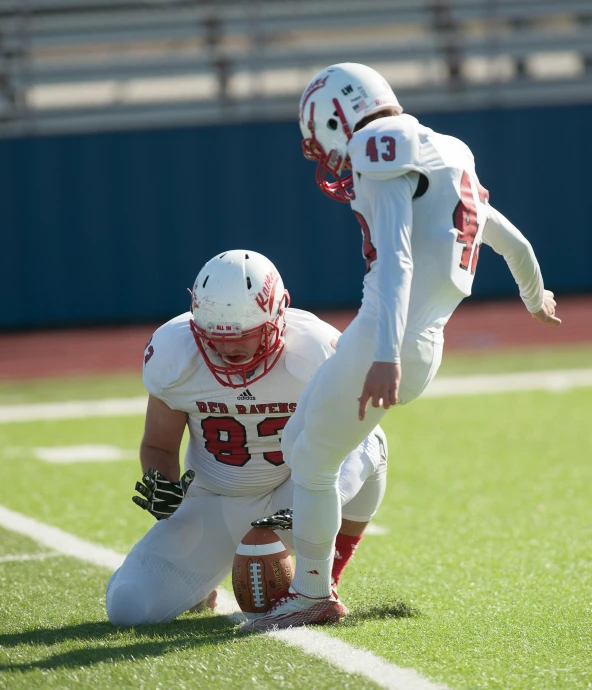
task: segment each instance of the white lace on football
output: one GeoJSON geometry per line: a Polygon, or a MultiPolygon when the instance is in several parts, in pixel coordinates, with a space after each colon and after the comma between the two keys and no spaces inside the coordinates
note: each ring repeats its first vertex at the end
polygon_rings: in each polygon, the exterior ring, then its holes
{"type": "Polygon", "coordinates": [[[257,607],[264,608],[264,595],[260,563],[252,562],[250,565],[251,576],[250,577],[252,591],[254,599],[254,605],[257,607]]]}

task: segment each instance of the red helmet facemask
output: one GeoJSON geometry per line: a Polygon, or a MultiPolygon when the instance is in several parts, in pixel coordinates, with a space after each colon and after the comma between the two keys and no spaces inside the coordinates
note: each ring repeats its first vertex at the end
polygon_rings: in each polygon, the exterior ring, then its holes
{"type": "Polygon", "coordinates": [[[290,304],[289,293],[285,290],[275,321],[267,321],[256,327],[239,333],[235,332],[230,334],[213,333],[198,326],[192,318],[189,322],[196,343],[208,367],[218,382],[225,387],[240,388],[245,388],[264,377],[276,364],[284,348],[285,310],[290,304]],[[248,361],[235,363],[227,361],[216,349],[216,344],[221,345],[232,343],[252,341],[258,339],[259,345],[253,356],[248,361]],[[247,376],[263,365],[262,371],[256,376],[247,376]]]}
{"type": "MultiPolygon", "coordinates": [[[[349,203],[354,197],[351,189],[353,185],[353,176],[351,171],[342,177],[343,157],[334,149],[326,153],[315,135],[314,112],[314,100],[310,105],[310,112],[307,127],[312,135],[302,141],[303,154],[306,159],[317,162],[315,177],[318,186],[326,195],[337,201],[349,203]]],[[[333,102],[335,113],[340,120],[348,141],[353,137],[339,101],[335,98],[333,102]]]]}

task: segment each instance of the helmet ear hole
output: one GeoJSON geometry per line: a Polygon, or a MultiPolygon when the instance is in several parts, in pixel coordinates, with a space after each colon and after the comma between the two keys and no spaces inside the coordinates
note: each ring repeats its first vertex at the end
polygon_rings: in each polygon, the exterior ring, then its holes
{"type": "Polygon", "coordinates": [[[336,131],[338,127],[338,123],[336,119],[332,118],[330,118],[327,123],[327,127],[333,131],[336,131]]]}

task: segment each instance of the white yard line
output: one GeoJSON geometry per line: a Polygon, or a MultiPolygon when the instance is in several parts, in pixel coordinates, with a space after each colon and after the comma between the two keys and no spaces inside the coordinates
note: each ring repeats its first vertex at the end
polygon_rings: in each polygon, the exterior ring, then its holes
{"type": "Polygon", "coordinates": [[[364,530],[364,533],[367,537],[368,535],[375,536],[383,536],[389,533],[389,529],[379,525],[374,522],[370,522],[364,530]]]}
{"type": "Polygon", "coordinates": [[[57,402],[0,406],[0,423],[40,421],[96,417],[128,416],[144,414],[147,406],[147,396],[131,398],[106,399],[87,401],[79,401],[57,402]]]}
{"type": "Polygon", "coordinates": [[[503,374],[480,375],[436,378],[421,396],[423,397],[441,397],[489,394],[526,391],[564,392],[571,389],[592,387],[592,369],[573,369],[571,370],[552,370],[533,372],[518,372],[503,374]]]}
{"type": "Polygon", "coordinates": [[[399,667],[393,665],[370,652],[354,647],[338,639],[311,628],[295,628],[268,633],[272,637],[299,648],[309,654],[321,658],[330,663],[349,673],[357,673],[366,677],[381,687],[393,690],[448,690],[447,686],[430,681],[412,669],[399,667]]]}
{"type": "Polygon", "coordinates": [[[71,556],[90,563],[113,570],[119,568],[124,559],[123,555],[104,547],[93,544],[61,530],[1,506],[0,507],[0,526],[28,537],[37,543],[64,555],[71,556]]]}
{"type": "MultiPolygon", "coordinates": [[[[447,686],[431,682],[412,669],[402,668],[390,663],[368,651],[362,650],[316,630],[304,628],[298,628],[270,633],[268,635],[326,661],[344,672],[360,674],[373,681],[381,687],[390,690],[447,690],[447,686]]],[[[100,546],[1,506],[0,507],[0,527],[26,536],[38,543],[59,553],[114,570],[120,566],[124,559],[123,555],[104,547],[100,546]]],[[[219,588],[217,612],[229,617],[235,622],[245,621],[232,595],[219,588]]]]}
{"type": "Polygon", "coordinates": [[[23,554],[8,555],[0,557],[0,564],[3,563],[25,561],[43,560],[64,555],[56,552],[47,552],[45,553],[23,554]]]}
{"type": "MultiPolygon", "coordinates": [[[[592,387],[592,369],[570,369],[471,376],[437,377],[423,393],[421,398],[438,397],[465,396],[539,390],[551,392],[561,392],[572,389],[592,387]]],[[[79,401],[57,402],[0,406],[0,424],[7,423],[41,421],[81,418],[144,415],[146,408],[147,397],[141,397],[79,401]]]]}

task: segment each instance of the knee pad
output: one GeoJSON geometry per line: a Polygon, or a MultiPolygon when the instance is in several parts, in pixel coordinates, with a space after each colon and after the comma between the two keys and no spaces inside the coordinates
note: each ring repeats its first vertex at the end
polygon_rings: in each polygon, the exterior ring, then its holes
{"type": "Polygon", "coordinates": [[[109,583],[107,591],[106,604],[107,615],[111,623],[118,626],[134,626],[148,623],[147,609],[146,600],[144,594],[137,584],[129,582],[119,584],[115,581],[109,583]]]}

